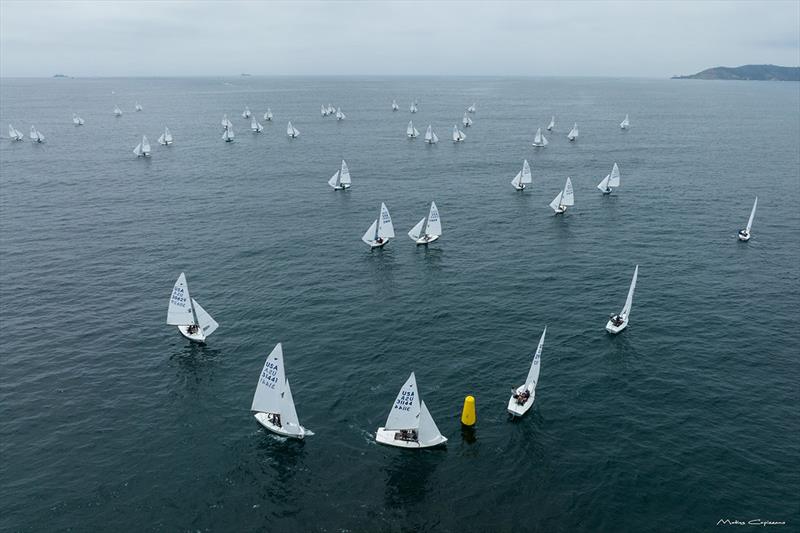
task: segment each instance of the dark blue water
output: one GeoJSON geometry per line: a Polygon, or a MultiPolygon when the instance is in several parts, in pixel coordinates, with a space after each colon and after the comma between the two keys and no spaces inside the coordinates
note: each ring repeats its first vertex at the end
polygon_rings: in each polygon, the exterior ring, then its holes
{"type": "Polygon", "coordinates": [[[193,79],[1,80],[0,121],[27,133],[32,123],[48,138],[46,144],[0,142],[0,324],[0,529],[11,531],[375,531],[708,531],[722,518],[783,520],[796,529],[800,515],[800,371],[797,360],[800,315],[800,84],[591,79],[355,79],[193,79]],[[248,411],[263,359],[280,340],[301,422],[317,434],[303,442],[285,441],[264,432],[248,411]],[[402,383],[413,369],[430,412],[449,441],[445,450],[412,452],[378,446],[372,441],[402,383]],[[164,324],[169,293],[179,272],[186,271],[193,295],[222,324],[205,347],[191,346],[164,324]],[[543,326],[549,326],[534,409],[523,419],[510,423],[505,410],[510,388],[522,382],[543,326]],[[382,200],[390,208],[399,237],[382,250],[370,252],[359,238],[375,217],[382,200]],[[440,209],[445,235],[428,249],[415,247],[405,234],[426,212],[432,199],[440,209]],[[607,316],[620,309],[636,263],[641,270],[629,329],[615,338],[604,333],[607,316]],[[477,397],[478,422],[473,440],[462,436],[458,414],[467,393],[477,397]],[[561,218],[547,207],[569,175],[573,180],[577,205],[561,218]],[[472,101],[479,107],[465,144],[450,143],[450,130],[472,101]],[[353,190],[335,194],[325,183],[344,157],[352,170],[353,190]],[[239,115],[246,104],[260,117],[269,105],[276,119],[257,137],[239,115]],[[421,132],[431,122],[443,141],[434,147],[404,138],[411,117],[421,132]],[[617,161],[622,171],[622,188],[609,199],[594,187],[617,161]],[[534,186],[522,195],[509,185],[525,157],[533,164],[534,186]],[[547,148],[535,152],[529,142],[554,114],[558,123],[547,148]],[[736,242],[757,194],[760,202],[749,244],[736,242]],[[236,143],[222,143],[219,122],[225,112],[236,125],[236,143]],[[131,151],[144,133],[154,146],[151,160],[137,160],[131,151]],[[319,105],[340,104],[348,120],[321,119],[319,105]],[[169,149],[154,143],[166,124],[176,141],[169,149]],[[295,142],[284,135],[288,119],[303,133],[295,142]],[[576,120],[582,136],[572,145],[565,134],[576,120]],[[79,112],[87,125],[74,128],[71,113],[79,112]],[[416,97],[421,111],[411,116],[406,107],[416,97]],[[119,120],[111,114],[116,103],[126,112],[119,120]],[[616,126],[629,113],[630,132],[616,126]],[[389,111],[395,97],[402,111],[389,111]]]}

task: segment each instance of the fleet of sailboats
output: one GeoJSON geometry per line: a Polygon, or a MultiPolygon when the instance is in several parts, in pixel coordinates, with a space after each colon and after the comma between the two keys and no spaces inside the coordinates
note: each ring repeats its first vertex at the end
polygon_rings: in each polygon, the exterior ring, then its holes
{"type": "Polygon", "coordinates": [[[10,140],[15,141],[23,141],[24,139],[24,135],[20,131],[13,127],[13,125],[9,124],[8,129],[9,136],[10,140]]]}
{"type": "Polygon", "coordinates": [[[29,135],[31,140],[38,143],[42,143],[46,140],[45,139],[44,135],[40,132],[32,125],[30,130],[30,134],[29,135]]]}
{"type": "Polygon", "coordinates": [[[434,144],[438,143],[438,138],[434,131],[433,132],[432,127],[430,124],[427,128],[425,136],[425,142],[428,144],[434,144]]]}
{"type": "Polygon", "coordinates": [[[202,343],[220,326],[190,295],[185,275],[182,271],[174,285],[170,297],[167,316],[167,324],[176,326],[181,335],[193,342],[202,343]]]}
{"type": "Polygon", "coordinates": [[[462,142],[465,140],[466,136],[464,132],[460,130],[459,130],[457,125],[453,125],[452,137],[454,142],[462,142]]]}
{"type": "Polygon", "coordinates": [[[314,433],[300,425],[289,382],[286,376],[282,348],[282,344],[278,343],[267,357],[258,381],[251,408],[255,413],[254,417],[263,427],[272,432],[282,436],[299,439],[314,435],[314,433]]]}
{"type": "Polygon", "coordinates": [[[597,186],[598,189],[602,191],[604,195],[608,195],[612,193],[613,187],[620,187],[620,172],[617,163],[615,162],[612,169],[611,173],[605,176],[605,177],[597,186]]]}
{"type": "Polygon", "coordinates": [[[373,248],[383,247],[390,239],[395,237],[395,234],[391,217],[385,203],[382,203],[378,217],[370,226],[362,237],[362,241],[373,248]]]}
{"type": "Polygon", "coordinates": [[[532,144],[535,147],[546,147],[549,143],[545,136],[542,133],[541,128],[538,128],[536,132],[535,137],[532,144]]]}
{"type": "Polygon", "coordinates": [[[427,448],[444,444],[448,441],[440,432],[418,391],[415,376],[413,371],[398,394],[388,416],[385,426],[378,428],[376,432],[376,442],[395,447],[416,449],[427,448]]]}
{"type": "Polygon", "coordinates": [[[287,127],[287,135],[291,138],[295,138],[299,137],[300,132],[292,125],[291,121],[289,121],[287,127]]]}
{"type": "Polygon", "coordinates": [[[540,371],[541,355],[547,329],[546,326],[542,333],[527,376],[525,382],[521,385],[512,389],[512,394],[508,402],[507,411],[514,417],[521,417],[532,407],[535,399],[535,390],[538,382],[540,371]]]}
{"type": "Polygon", "coordinates": [[[625,117],[623,120],[620,124],[620,128],[624,130],[629,128],[630,127],[630,123],[628,114],[627,113],[625,117]]]}
{"type": "Polygon", "coordinates": [[[571,179],[567,177],[564,189],[559,193],[549,205],[554,211],[556,215],[566,212],[568,206],[574,206],[574,194],[571,179]]]}
{"type": "Polygon", "coordinates": [[[625,303],[621,312],[610,317],[606,325],[606,329],[609,333],[616,334],[620,332],[626,328],[628,324],[633,298],[638,276],[638,265],[636,265],[625,303]]]}
{"type": "Polygon", "coordinates": [[[516,190],[521,191],[525,189],[527,185],[532,184],[532,175],[530,167],[527,159],[524,159],[522,170],[518,172],[511,182],[512,185],[516,190]]]}
{"type": "Polygon", "coordinates": [[[328,184],[335,190],[345,190],[351,188],[351,179],[349,169],[344,159],[341,161],[341,168],[329,179],[328,184]]]}
{"type": "Polygon", "coordinates": [[[150,157],[151,147],[148,140],[146,136],[143,135],[140,143],[134,148],[133,152],[137,157],[150,157]]]}
{"type": "Polygon", "coordinates": [[[756,197],[750,214],[746,228],[739,231],[738,234],[738,239],[745,242],[749,241],[751,237],[751,229],[753,221],[757,206],[758,198],[756,195],[756,197]]]}
{"type": "Polygon", "coordinates": [[[407,128],[407,137],[410,138],[415,138],[419,136],[419,131],[413,126],[413,122],[409,121],[407,128]]]}
{"type": "Polygon", "coordinates": [[[165,126],[164,132],[160,136],[158,139],[159,144],[165,146],[173,144],[173,137],[168,127],[165,126]]]}
{"type": "Polygon", "coordinates": [[[409,237],[418,245],[426,245],[437,240],[441,236],[442,232],[441,220],[439,214],[436,204],[432,201],[428,215],[419,221],[408,233],[409,237]]]}
{"type": "Polygon", "coordinates": [[[569,141],[573,141],[577,139],[579,135],[579,130],[576,122],[573,127],[568,134],[567,138],[568,137],[569,141]]]}
{"type": "Polygon", "coordinates": [[[77,126],[79,126],[84,125],[84,120],[80,117],[77,114],[73,113],[73,124],[77,126]]]}

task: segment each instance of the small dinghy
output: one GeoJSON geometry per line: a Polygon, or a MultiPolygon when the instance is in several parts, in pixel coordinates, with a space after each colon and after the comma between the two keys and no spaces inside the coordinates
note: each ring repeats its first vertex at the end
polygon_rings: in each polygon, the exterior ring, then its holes
{"type": "Polygon", "coordinates": [[[382,203],[378,219],[375,220],[362,237],[362,241],[369,245],[372,248],[382,247],[388,242],[390,238],[394,238],[395,234],[391,217],[385,203],[382,203]]]}
{"type": "Polygon", "coordinates": [[[546,147],[549,143],[545,136],[541,133],[541,128],[538,128],[533,141],[532,145],[535,147],[546,147]]]}
{"type": "Polygon", "coordinates": [[[135,111],[138,112],[143,111],[143,107],[137,102],[135,104],[135,111]]]}
{"type": "Polygon", "coordinates": [[[419,136],[419,131],[413,126],[413,122],[409,120],[409,123],[407,127],[407,137],[410,138],[415,138],[419,136]]]}
{"type": "Polygon", "coordinates": [[[620,172],[617,163],[615,162],[612,169],[611,173],[604,178],[597,186],[598,189],[601,190],[604,195],[610,195],[613,187],[620,187],[620,172]]]}
{"type": "Polygon", "coordinates": [[[440,432],[418,392],[414,373],[412,372],[408,379],[401,389],[392,407],[384,427],[378,427],[376,434],[376,442],[402,448],[418,449],[432,447],[446,443],[447,439],[440,432]]]}
{"type": "Polygon", "coordinates": [[[624,306],[621,312],[615,315],[611,315],[606,325],[606,330],[612,334],[617,334],[627,327],[632,304],[635,287],[637,282],[638,272],[638,265],[636,265],[635,269],[624,306]]]}
{"type": "Polygon", "coordinates": [[[263,117],[265,121],[272,121],[273,117],[273,113],[272,113],[270,108],[268,107],[266,112],[265,112],[263,117]]]}
{"type": "Polygon", "coordinates": [[[756,197],[750,214],[746,228],[739,231],[738,234],[738,239],[741,241],[746,242],[750,240],[751,236],[751,229],[753,221],[757,206],[758,197],[756,197]]]}
{"type": "Polygon", "coordinates": [[[10,140],[15,141],[22,141],[24,140],[24,136],[20,131],[13,127],[13,125],[9,124],[8,129],[9,136],[10,140]]]}
{"type": "Polygon", "coordinates": [[[469,117],[467,113],[465,112],[463,117],[462,120],[462,125],[465,127],[469,127],[473,124],[473,120],[469,117]]]}
{"type": "Polygon", "coordinates": [[[620,129],[624,130],[628,129],[630,127],[630,123],[628,114],[627,113],[625,117],[623,120],[620,124],[620,129]]]}
{"type": "Polygon", "coordinates": [[[150,157],[151,147],[148,140],[146,136],[143,135],[141,142],[137,145],[133,152],[138,157],[150,157]]]}
{"type": "Polygon", "coordinates": [[[348,167],[344,159],[342,160],[341,169],[336,171],[336,173],[329,179],[328,184],[335,190],[345,190],[351,188],[351,179],[348,167]]]}
{"type": "Polygon", "coordinates": [[[328,115],[333,115],[335,112],[335,107],[330,104],[328,104],[327,111],[328,115]]]}
{"type": "Polygon", "coordinates": [[[465,140],[466,136],[464,132],[458,129],[457,125],[454,125],[452,134],[453,142],[462,142],[465,140]]]}
{"type": "Polygon", "coordinates": [[[441,236],[442,232],[441,222],[437,206],[432,201],[428,216],[420,220],[408,233],[409,237],[418,245],[426,245],[437,240],[441,236]]]}
{"type": "Polygon", "coordinates": [[[411,113],[416,113],[418,110],[416,102],[412,102],[409,109],[411,113]]]}
{"type": "Polygon", "coordinates": [[[226,127],[223,133],[222,138],[225,142],[234,142],[235,136],[232,124],[230,124],[230,125],[226,127]]]}
{"type": "Polygon", "coordinates": [[[167,324],[176,326],[181,335],[193,342],[202,343],[220,326],[200,305],[197,301],[190,297],[188,286],[185,275],[181,273],[174,286],[170,298],[167,319],[167,324]]]}
{"type": "Polygon", "coordinates": [[[164,131],[158,139],[159,144],[164,146],[173,144],[173,138],[170,131],[166,126],[164,131]]]}
{"type": "Polygon", "coordinates": [[[263,131],[263,127],[256,119],[254,115],[252,118],[251,116],[251,131],[255,133],[260,133],[263,131]]]}
{"type": "Polygon", "coordinates": [[[80,117],[77,114],[73,113],[73,124],[77,126],[79,126],[84,125],[84,120],[80,117]]]}
{"type": "Polygon", "coordinates": [[[30,130],[30,134],[29,135],[31,140],[38,143],[42,143],[45,141],[45,137],[41,133],[32,125],[30,130]]]}
{"type": "Polygon", "coordinates": [[[476,104],[474,103],[466,109],[468,113],[473,113],[473,115],[476,111],[476,104]]]}
{"type": "Polygon", "coordinates": [[[573,127],[570,131],[567,137],[568,137],[569,141],[573,141],[577,139],[579,135],[579,130],[576,122],[573,127]]]}
{"type": "Polygon", "coordinates": [[[428,144],[434,144],[438,143],[438,138],[434,131],[433,132],[432,127],[430,124],[427,128],[425,136],[425,142],[428,144]]]}
{"type": "Polygon", "coordinates": [[[248,106],[246,106],[244,111],[242,113],[242,117],[245,119],[247,119],[251,117],[251,112],[248,106]]]}
{"type": "Polygon", "coordinates": [[[541,336],[528,374],[525,383],[512,390],[512,395],[509,400],[507,410],[513,416],[522,416],[532,407],[535,399],[535,390],[538,382],[540,371],[540,359],[547,328],[545,327],[541,336]]]}
{"type": "Polygon", "coordinates": [[[278,343],[267,358],[263,367],[252,402],[251,411],[255,411],[254,418],[265,428],[279,435],[293,438],[302,439],[307,436],[314,436],[313,432],[300,425],[293,399],[288,379],[286,377],[281,343],[278,343]]]}
{"type": "Polygon", "coordinates": [[[115,116],[117,117],[121,117],[123,113],[121,109],[117,106],[115,106],[114,113],[115,116]]]}
{"type": "Polygon", "coordinates": [[[321,116],[324,117],[328,116],[328,112],[327,108],[324,104],[322,105],[321,106],[321,116]]]}
{"type": "Polygon", "coordinates": [[[553,117],[552,115],[551,120],[546,128],[547,131],[552,131],[554,128],[555,124],[554,115],[553,117]]]}
{"type": "Polygon", "coordinates": [[[346,117],[345,113],[341,111],[341,108],[337,108],[336,115],[335,115],[338,121],[344,120],[346,117]]]}
{"type": "Polygon", "coordinates": [[[289,121],[287,127],[287,135],[291,138],[295,138],[299,137],[300,132],[292,125],[291,121],[289,121]]]}
{"type": "Polygon", "coordinates": [[[574,194],[571,179],[568,177],[566,181],[565,187],[550,204],[550,207],[554,210],[556,215],[564,213],[567,209],[568,206],[574,206],[574,194]]]}
{"type": "Polygon", "coordinates": [[[392,111],[398,111],[399,109],[399,107],[396,101],[396,100],[393,99],[392,104],[392,111]]]}
{"type": "Polygon", "coordinates": [[[532,184],[532,175],[530,167],[528,162],[525,158],[523,165],[522,170],[518,172],[516,176],[513,178],[511,183],[514,188],[519,191],[523,191],[528,184],[532,184]]]}

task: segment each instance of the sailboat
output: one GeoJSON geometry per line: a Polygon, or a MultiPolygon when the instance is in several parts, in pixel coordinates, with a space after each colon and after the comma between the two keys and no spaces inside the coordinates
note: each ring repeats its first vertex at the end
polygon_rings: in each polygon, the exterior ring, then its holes
{"type": "Polygon", "coordinates": [[[638,275],[638,265],[636,265],[635,269],[626,300],[622,311],[618,314],[611,316],[607,323],[605,328],[609,333],[616,334],[620,332],[627,327],[629,321],[629,317],[632,305],[633,297],[638,275]]]}
{"type": "Polygon", "coordinates": [[[288,437],[302,439],[307,436],[314,436],[313,432],[300,425],[288,380],[285,374],[285,368],[283,359],[282,344],[278,342],[266,360],[260,376],[250,409],[255,412],[254,418],[265,428],[277,434],[288,437]]]}
{"type": "Polygon", "coordinates": [[[555,119],[553,115],[551,118],[551,120],[546,128],[547,131],[551,131],[554,129],[555,123],[555,119]]]}
{"type": "Polygon", "coordinates": [[[34,127],[36,126],[31,126],[30,133],[30,139],[38,143],[43,143],[45,139],[45,137],[34,127]]]}
{"type": "Polygon", "coordinates": [[[454,125],[453,129],[452,136],[454,142],[462,142],[465,140],[466,136],[464,132],[458,129],[457,125],[454,125]]]}
{"type": "Polygon", "coordinates": [[[289,121],[287,127],[287,135],[291,138],[296,138],[299,136],[300,132],[292,125],[291,121],[289,121]]]}
{"type": "Polygon", "coordinates": [[[413,125],[412,121],[409,121],[409,123],[407,127],[407,137],[410,138],[415,138],[419,136],[419,132],[413,125]]]}
{"type": "Polygon", "coordinates": [[[77,126],[79,126],[84,125],[84,120],[80,117],[77,114],[73,113],[73,124],[77,126]]]}
{"type": "Polygon", "coordinates": [[[242,116],[245,120],[246,119],[250,118],[251,114],[251,112],[248,106],[246,106],[244,111],[242,112],[242,116]]]}
{"type": "Polygon", "coordinates": [[[114,113],[115,116],[118,117],[122,116],[123,113],[121,109],[117,106],[115,106],[114,113]]]}
{"type": "Polygon", "coordinates": [[[221,124],[223,128],[227,128],[231,124],[227,116],[227,114],[224,114],[222,119],[221,120],[221,124]]]}
{"type": "Polygon", "coordinates": [[[442,232],[441,222],[437,206],[432,201],[428,216],[420,220],[408,233],[409,237],[418,245],[426,245],[437,240],[441,236],[442,232]]]}
{"type": "Polygon", "coordinates": [[[329,179],[328,184],[335,190],[345,190],[351,188],[351,179],[348,167],[344,159],[342,160],[341,169],[336,171],[336,173],[329,179]]]}
{"type": "Polygon", "coordinates": [[[620,124],[620,128],[624,130],[629,128],[630,127],[630,123],[628,114],[627,113],[625,117],[623,120],[620,124]]]}
{"type": "Polygon", "coordinates": [[[578,138],[579,134],[579,130],[576,122],[573,127],[570,131],[568,135],[568,140],[573,141],[578,138]]]}
{"type": "Polygon", "coordinates": [[[329,115],[333,115],[335,112],[335,108],[329,103],[327,108],[327,112],[329,115]]]}
{"type": "Polygon", "coordinates": [[[362,237],[362,241],[369,245],[371,248],[382,247],[388,242],[390,238],[394,238],[395,234],[391,217],[385,203],[382,202],[379,216],[371,225],[362,237]]]}
{"type": "Polygon", "coordinates": [[[756,197],[754,202],[748,222],[746,228],[738,232],[738,239],[745,242],[749,241],[751,237],[751,229],[753,221],[757,206],[758,197],[756,197]]]}
{"type": "Polygon", "coordinates": [[[541,133],[541,128],[538,128],[532,145],[535,147],[546,147],[549,143],[545,136],[541,133]]]}
{"type": "Polygon", "coordinates": [[[472,105],[467,108],[467,112],[470,113],[475,113],[476,111],[476,107],[474,102],[472,105]]]}
{"type": "Polygon", "coordinates": [[[135,104],[135,111],[138,112],[143,111],[143,107],[137,102],[135,104]]]}
{"type": "Polygon", "coordinates": [[[399,107],[396,101],[396,100],[393,99],[392,104],[392,111],[398,111],[399,109],[399,107]]]}
{"type": "Polygon", "coordinates": [[[9,138],[13,141],[22,141],[24,140],[24,136],[20,131],[13,127],[10,123],[8,128],[9,138]]]}
{"type": "Polygon", "coordinates": [[[567,209],[568,206],[574,206],[574,196],[573,187],[570,178],[568,177],[564,188],[549,205],[554,210],[556,215],[564,213],[567,209]]]}
{"type": "Polygon", "coordinates": [[[376,437],[376,442],[383,444],[404,448],[428,448],[446,443],[447,439],[440,432],[418,392],[414,373],[412,372],[398,394],[387,419],[385,426],[377,428],[376,437]]]}
{"type": "Polygon", "coordinates": [[[532,183],[532,175],[530,167],[528,162],[525,158],[523,165],[522,170],[518,172],[511,182],[512,186],[517,190],[521,191],[525,189],[527,185],[532,183]]]}
{"type": "Polygon", "coordinates": [[[251,116],[251,130],[255,133],[261,133],[263,130],[263,126],[259,123],[257,121],[254,115],[252,118],[251,116]]]}
{"type": "Polygon", "coordinates": [[[340,121],[345,119],[346,117],[345,112],[344,114],[341,110],[341,108],[337,108],[336,115],[335,115],[338,121],[339,120],[340,121]]]}
{"type": "Polygon", "coordinates": [[[272,113],[270,108],[268,107],[266,112],[265,112],[263,117],[265,121],[272,121],[273,117],[273,113],[272,113]]]}
{"type": "Polygon", "coordinates": [[[411,113],[416,113],[418,110],[416,102],[412,102],[409,109],[411,113]]]}
{"type": "Polygon", "coordinates": [[[170,298],[167,319],[167,324],[177,326],[179,333],[190,341],[202,343],[220,326],[200,305],[197,301],[190,297],[187,281],[184,273],[182,272],[175,283],[170,298]]]}
{"type": "Polygon", "coordinates": [[[324,117],[328,116],[328,111],[324,104],[322,105],[321,106],[321,116],[324,117]]]}
{"type": "Polygon", "coordinates": [[[469,127],[473,124],[473,120],[469,117],[467,113],[465,112],[463,117],[462,119],[462,123],[464,127],[469,127]]]}
{"type": "Polygon", "coordinates": [[[604,195],[609,195],[612,191],[612,187],[620,187],[620,172],[617,163],[615,162],[612,169],[611,173],[604,178],[597,186],[598,189],[602,191],[604,195]]]}
{"type": "Polygon", "coordinates": [[[428,144],[433,144],[438,143],[438,138],[433,130],[431,125],[430,124],[427,128],[425,136],[425,142],[428,144]]]}
{"type": "Polygon", "coordinates": [[[164,145],[171,145],[173,142],[173,138],[170,131],[166,126],[164,131],[158,139],[159,144],[164,145]]]}
{"type": "Polygon", "coordinates": [[[146,136],[143,135],[141,142],[139,143],[133,151],[137,157],[150,157],[151,147],[148,140],[146,136]]]}
{"type": "Polygon", "coordinates": [[[528,374],[525,383],[512,390],[512,395],[509,400],[507,410],[513,416],[522,416],[532,407],[535,399],[535,390],[538,382],[540,371],[540,360],[547,327],[545,327],[541,336],[528,374]]]}
{"type": "Polygon", "coordinates": [[[234,142],[235,136],[232,123],[231,125],[230,123],[225,129],[223,133],[222,138],[225,142],[234,142]]]}

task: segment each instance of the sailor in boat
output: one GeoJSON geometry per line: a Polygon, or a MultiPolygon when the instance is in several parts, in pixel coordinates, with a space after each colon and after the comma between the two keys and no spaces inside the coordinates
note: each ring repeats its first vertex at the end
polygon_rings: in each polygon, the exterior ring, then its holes
{"type": "Polygon", "coordinates": [[[747,230],[745,229],[743,229],[738,232],[740,238],[745,239],[749,238],[749,234],[747,230]]]}
{"type": "Polygon", "coordinates": [[[282,426],[279,413],[268,413],[268,421],[274,425],[278,427],[282,427],[282,426]]]}
{"type": "Polygon", "coordinates": [[[611,315],[610,320],[614,326],[618,327],[622,325],[623,324],[623,320],[621,316],[617,314],[613,315],[611,315]]]}
{"type": "Polygon", "coordinates": [[[416,429],[412,429],[410,430],[401,430],[395,433],[395,440],[412,441],[418,441],[418,433],[416,429]]]}
{"type": "Polygon", "coordinates": [[[193,324],[189,326],[188,325],[187,332],[189,335],[193,335],[197,333],[199,330],[199,326],[195,324],[193,324]]]}
{"type": "Polygon", "coordinates": [[[383,241],[382,237],[378,237],[375,241],[376,244],[380,244],[384,242],[383,241]]]}
{"type": "Polygon", "coordinates": [[[530,397],[530,393],[526,388],[523,392],[519,393],[514,389],[512,389],[513,396],[515,399],[518,405],[524,405],[530,397]]]}

